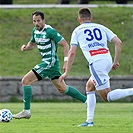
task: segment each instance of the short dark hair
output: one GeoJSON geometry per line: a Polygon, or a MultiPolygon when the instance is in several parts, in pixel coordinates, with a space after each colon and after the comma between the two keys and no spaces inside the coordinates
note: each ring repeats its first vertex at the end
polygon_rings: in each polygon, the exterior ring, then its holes
{"type": "Polygon", "coordinates": [[[92,15],[92,14],[89,8],[80,8],[78,12],[79,17],[82,19],[86,19],[93,16],[92,15]]]}
{"type": "Polygon", "coordinates": [[[40,11],[36,11],[32,13],[32,18],[34,14],[36,16],[40,15],[43,21],[44,17],[44,13],[40,11]]]}

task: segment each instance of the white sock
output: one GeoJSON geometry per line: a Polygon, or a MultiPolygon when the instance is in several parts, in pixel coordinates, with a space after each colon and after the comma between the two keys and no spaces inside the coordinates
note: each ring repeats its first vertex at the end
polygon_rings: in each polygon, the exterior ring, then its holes
{"type": "Polygon", "coordinates": [[[128,96],[129,96],[133,95],[133,88],[129,88],[131,89],[118,89],[110,91],[107,95],[107,97],[108,101],[112,101],[124,98],[128,96]]]}
{"type": "Polygon", "coordinates": [[[96,102],[95,91],[90,91],[92,92],[87,92],[87,117],[86,122],[93,122],[94,113],[96,102]]]}
{"type": "Polygon", "coordinates": [[[25,111],[29,114],[30,114],[30,110],[23,110],[25,111]]]}

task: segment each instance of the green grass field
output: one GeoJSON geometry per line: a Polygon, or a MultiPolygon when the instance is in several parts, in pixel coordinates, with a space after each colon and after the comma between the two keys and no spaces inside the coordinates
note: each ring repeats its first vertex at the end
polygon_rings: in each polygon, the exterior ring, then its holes
{"type": "MultiPolygon", "coordinates": [[[[23,44],[27,44],[31,36],[31,31],[33,27],[31,17],[31,13],[37,9],[2,9],[0,15],[0,26],[1,30],[0,39],[0,76],[22,76],[24,75],[37,64],[41,62],[40,55],[37,49],[31,51],[25,52],[21,52],[20,49],[23,44]]],[[[113,31],[120,37],[123,42],[123,47],[121,56],[120,61],[120,68],[115,71],[111,71],[110,75],[131,75],[133,72],[133,67],[132,63],[133,61],[132,56],[133,52],[132,48],[133,32],[133,22],[131,16],[133,12],[132,8],[120,7],[118,8],[100,7],[98,8],[92,8],[93,15],[94,19],[93,22],[99,23],[104,25],[108,27],[113,31]],[[124,22],[124,24],[121,23],[124,22]]],[[[45,13],[46,23],[49,24],[61,33],[66,39],[69,44],[70,40],[71,34],[74,28],[79,24],[77,21],[77,14],[78,8],[45,8],[43,9],[38,9],[45,13]]],[[[69,76],[78,76],[80,75],[85,76],[89,76],[88,64],[81,51],[79,47],[77,53],[72,69],[69,76]]],[[[62,47],[59,47],[58,52],[59,57],[61,61],[61,69],[63,64],[63,51],[62,47]]],[[[114,58],[114,45],[109,43],[109,47],[112,55],[114,58]]]]}
{"type": "MultiPolygon", "coordinates": [[[[130,103],[97,103],[96,107],[94,123],[96,125],[93,127],[77,127],[77,125],[82,123],[85,121],[86,117],[86,107],[84,104],[80,103],[51,103],[53,102],[48,103],[44,102],[46,103],[31,103],[31,108],[32,116],[29,120],[25,119],[17,120],[19,119],[12,119],[12,121],[8,123],[0,123],[0,133],[131,133],[133,132],[132,109],[132,104],[130,103]]],[[[17,113],[17,112],[22,110],[23,103],[0,103],[0,108],[5,108],[10,109],[13,113],[17,113]]]]}

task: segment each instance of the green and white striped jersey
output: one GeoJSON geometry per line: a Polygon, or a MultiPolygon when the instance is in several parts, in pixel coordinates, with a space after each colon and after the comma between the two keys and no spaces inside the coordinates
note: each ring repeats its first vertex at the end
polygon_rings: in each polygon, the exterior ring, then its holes
{"type": "Polygon", "coordinates": [[[35,26],[32,31],[32,35],[30,40],[31,42],[35,42],[37,45],[37,47],[42,57],[42,61],[46,62],[48,65],[53,66],[56,61],[59,60],[57,54],[58,42],[59,42],[63,39],[64,39],[58,32],[49,25],[47,25],[45,24],[44,28],[40,31],[37,30],[35,26]]]}

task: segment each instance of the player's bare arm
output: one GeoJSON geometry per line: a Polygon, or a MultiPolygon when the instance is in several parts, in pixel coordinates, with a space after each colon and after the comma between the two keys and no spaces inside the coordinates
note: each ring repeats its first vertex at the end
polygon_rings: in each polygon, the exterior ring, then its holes
{"type": "Polygon", "coordinates": [[[72,45],[69,51],[67,64],[66,71],[65,70],[64,75],[63,73],[59,79],[61,81],[65,79],[68,75],[70,71],[70,70],[75,58],[77,49],[77,46],[72,45]]]}
{"type": "Polygon", "coordinates": [[[36,45],[36,43],[30,42],[29,41],[27,45],[22,45],[21,50],[21,51],[32,50],[36,45]]]}
{"type": "Polygon", "coordinates": [[[114,62],[112,68],[113,70],[117,70],[115,69],[119,68],[119,60],[121,52],[122,46],[122,42],[116,35],[112,40],[112,41],[115,45],[115,53],[114,62]]]}
{"type": "Polygon", "coordinates": [[[63,69],[65,73],[67,63],[68,57],[69,46],[66,40],[64,39],[60,41],[59,44],[63,47],[64,55],[64,62],[63,69]]]}

